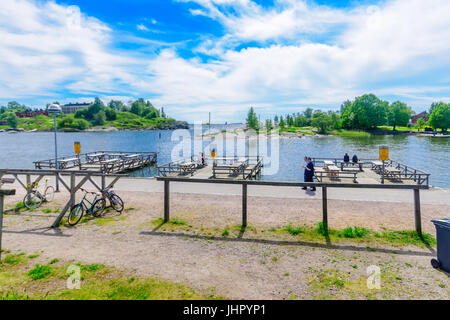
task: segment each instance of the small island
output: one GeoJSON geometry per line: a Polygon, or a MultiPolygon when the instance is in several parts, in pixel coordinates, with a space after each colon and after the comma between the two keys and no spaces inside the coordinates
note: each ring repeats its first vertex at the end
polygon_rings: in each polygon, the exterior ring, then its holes
{"type": "MultiPolygon", "coordinates": [[[[161,130],[186,128],[190,127],[186,121],[178,121],[166,115],[163,108],[159,109],[155,108],[150,102],[141,98],[127,105],[118,100],[111,100],[106,106],[100,98],[96,98],[93,103],[68,104],[62,106],[63,113],[57,116],[57,129],[61,131],[71,132],[82,131],[107,131],[130,130],[161,130]]],[[[49,131],[54,129],[53,121],[53,117],[49,115],[45,108],[35,110],[12,100],[7,106],[0,106],[0,130],[15,131],[49,131]]]]}

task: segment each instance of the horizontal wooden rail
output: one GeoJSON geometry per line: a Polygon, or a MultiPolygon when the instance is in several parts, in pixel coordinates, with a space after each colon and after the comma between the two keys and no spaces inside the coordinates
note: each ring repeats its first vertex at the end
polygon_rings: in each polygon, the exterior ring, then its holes
{"type": "Polygon", "coordinates": [[[211,179],[182,178],[174,177],[157,177],[157,181],[164,181],[164,222],[168,222],[170,218],[170,182],[198,183],[221,184],[242,185],[242,225],[244,228],[247,224],[247,187],[251,185],[254,186],[267,186],[290,187],[311,187],[322,188],[322,196],[323,226],[328,233],[328,219],[327,196],[327,188],[344,188],[367,189],[405,190],[414,190],[414,211],[416,232],[420,237],[422,235],[420,201],[419,191],[422,189],[429,189],[428,185],[400,185],[378,184],[364,184],[342,183],[303,182],[291,182],[269,181],[235,180],[211,179]]]}

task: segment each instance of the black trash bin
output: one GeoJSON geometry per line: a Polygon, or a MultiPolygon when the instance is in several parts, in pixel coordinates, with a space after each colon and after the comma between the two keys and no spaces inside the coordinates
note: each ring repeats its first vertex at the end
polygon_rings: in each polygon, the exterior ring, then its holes
{"type": "Polygon", "coordinates": [[[437,260],[432,258],[431,263],[434,268],[439,268],[447,272],[450,272],[450,219],[442,219],[438,220],[432,220],[436,228],[437,250],[437,260]]]}

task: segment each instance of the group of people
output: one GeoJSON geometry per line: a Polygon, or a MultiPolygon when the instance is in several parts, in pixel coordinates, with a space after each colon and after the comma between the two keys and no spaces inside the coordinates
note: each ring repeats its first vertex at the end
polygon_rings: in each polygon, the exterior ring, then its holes
{"type": "MultiPolygon", "coordinates": [[[[348,153],[345,153],[344,157],[344,161],[345,163],[349,163],[350,161],[350,159],[348,153]]],[[[353,154],[352,161],[353,163],[357,163],[358,162],[358,158],[356,154],[354,156],[353,154]]]]}
{"type": "MultiPolygon", "coordinates": [[[[304,158],[305,163],[302,167],[304,168],[304,182],[313,182],[314,174],[314,163],[313,163],[311,158],[306,156],[304,158]]],[[[350,162],[350,158],[347,152],[344,156],[344,160],[345,164],[350,162]]],[[[352,162],[357,164],[359,160],[356,154],[352,156],[352,162]]],[[[315,186],[311,187],[311,191],[316,191],[316,190],[315,186]]],[[[306,186],[301,189],[306,190],[308,190],[306,186]]]]}

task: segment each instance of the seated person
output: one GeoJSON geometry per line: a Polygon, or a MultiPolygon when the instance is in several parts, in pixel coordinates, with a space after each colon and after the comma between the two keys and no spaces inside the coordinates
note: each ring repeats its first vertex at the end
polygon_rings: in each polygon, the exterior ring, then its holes
{"type": "Polygon", "coordinates": [[[344,158],[344,162],[347,163],[351,160],[350,159],[348,153],[345,153],[344,158]]]}
{"type": "Polygon", "coordinates": [[[352,157],[352,162],[354,163],[358,163],[358,158],[356,154],[352,157]]]}

